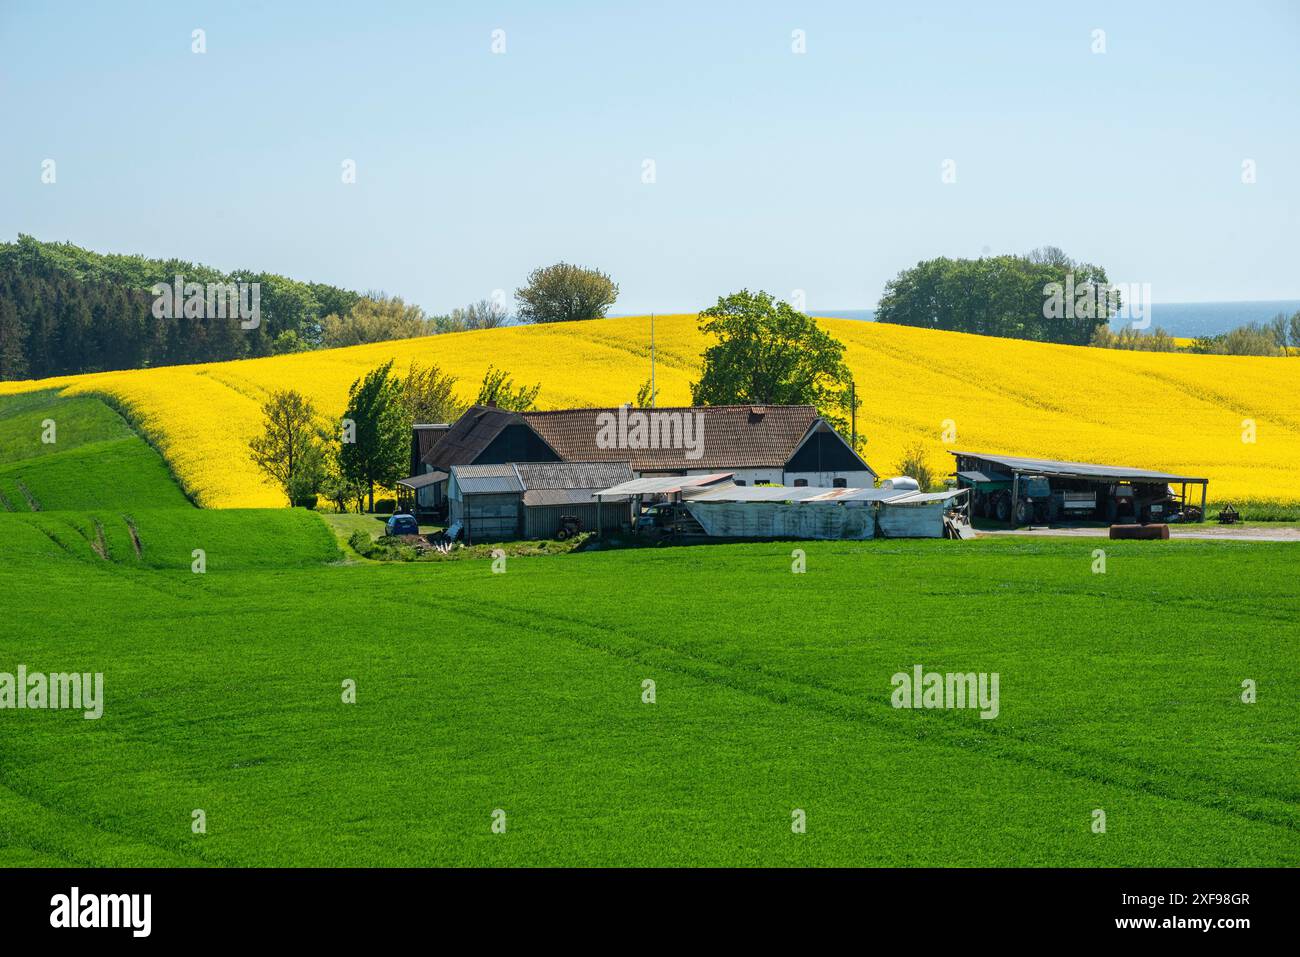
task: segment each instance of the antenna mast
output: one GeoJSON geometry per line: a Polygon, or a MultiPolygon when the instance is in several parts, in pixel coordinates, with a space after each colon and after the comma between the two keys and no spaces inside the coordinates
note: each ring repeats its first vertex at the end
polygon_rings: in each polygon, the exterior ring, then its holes
{"type": "Polygon", "coordinates": [[[651,407],[654,408],[656,404],[655,367],[655,350],[654,321],[655,317],[652,312],[650,319],[651,333],[651,389],[650,393],[651,407]]]}

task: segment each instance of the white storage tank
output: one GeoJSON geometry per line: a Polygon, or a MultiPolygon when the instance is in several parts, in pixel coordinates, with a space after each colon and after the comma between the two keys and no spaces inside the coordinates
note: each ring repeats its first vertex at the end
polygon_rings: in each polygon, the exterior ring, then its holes
{"type": "Polygon", "coordinates": [[[919,491],[919,485],[916,479],[905,476],[899,476],[884,480],[880,488],[898,491],[919,491]]]}

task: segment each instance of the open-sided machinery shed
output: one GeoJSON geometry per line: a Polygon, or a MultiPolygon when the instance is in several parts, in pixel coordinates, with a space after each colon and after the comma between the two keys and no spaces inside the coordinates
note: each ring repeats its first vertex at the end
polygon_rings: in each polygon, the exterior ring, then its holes
{"type": "Polygon", "coordinates": [[[954,451],[958,487],[971,489],[973,514],[1019,525],[1035,521],[1048,522],[1064,518],[1146,522],[1204,520],[1208,479],[1144,469],[1002,455],[954,451]],[[1200,485],[1199,506],[1188,496],[1200,485]]]}

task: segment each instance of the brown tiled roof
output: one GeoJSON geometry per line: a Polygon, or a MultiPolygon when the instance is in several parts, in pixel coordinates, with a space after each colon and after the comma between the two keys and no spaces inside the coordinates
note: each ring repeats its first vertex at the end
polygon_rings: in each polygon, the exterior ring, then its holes
{"type": "Polygon", "coordinates": [[[443,471],[454,465],[467,465],[472,463],[508,425],[519,420],[517,413],[486,406],[472,406],[443,434],[441,438],[423,458],[424,462],[443,471]]]}
{"type": "Polygon", "coordinates": [[[813,406],[754,406],[661,407],[628,412],[702,414],[703,455],[695,460],[687,458],[687,450],[681,448],[653,449],[601,448],[596,444],[600,428],[597,417],[602,413],[619,414],[618,408],[589,408],[520,413],[521,417],[566,461],[628,461],[634,471],[715,468],[782,468],[820,417],[813,406]]]}

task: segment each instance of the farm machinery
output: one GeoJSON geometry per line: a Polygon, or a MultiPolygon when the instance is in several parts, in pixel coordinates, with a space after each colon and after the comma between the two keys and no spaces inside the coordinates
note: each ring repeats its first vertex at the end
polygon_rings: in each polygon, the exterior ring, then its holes
{"type": "Polygon", "coordinates": [[[1038,475],[1021,475],[1015,480],[981,482],[974,492],[973,511],[976,516],[1018,526],[1070,520],[1077,521],[1103,520],[1110,524],[1125,520],[1139,524],[1200,520],[1199,509],[1185,505],[1164,483],[1092,483],[1074,480],[1060,480],[1038,475]]]}

